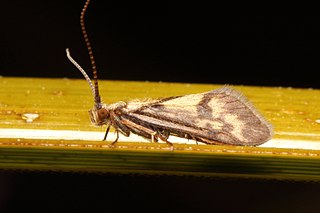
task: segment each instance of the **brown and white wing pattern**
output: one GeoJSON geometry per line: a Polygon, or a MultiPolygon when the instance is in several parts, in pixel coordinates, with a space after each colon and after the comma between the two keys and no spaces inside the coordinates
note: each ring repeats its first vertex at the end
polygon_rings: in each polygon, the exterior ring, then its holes
{"type": "Polygon", "coordinates": [[[248,100],[238,92],[227,86],[222,88],[199,94],[193,94],[182,96],[166,98],[143,103],[134,102],[128,103],[125,114],[130,120],[148,128],[152,128],[157,132],[163,132],[171,135],[175,135],[180,137],[191,138],[205,143],[212,144],[220,143],[224,144],[241,145],[258,145],[263,143],[270,139],[273,133],[271,125],[260,115],[248,100]]]}

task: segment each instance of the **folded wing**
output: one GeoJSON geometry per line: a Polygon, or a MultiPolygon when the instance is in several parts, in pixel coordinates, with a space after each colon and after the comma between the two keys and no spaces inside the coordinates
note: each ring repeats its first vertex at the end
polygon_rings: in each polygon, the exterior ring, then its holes
{"type": "Polygon", "coordinates": [[[237,145],[258,145],[264,143],[272,137],[272,127],[256,110],[248,100],[238,92],[229,87],[222,87],[222,88],[204,93],[159,99],[150,103],[142,104],[138,107],[134,107],[128,112],[133,119],[137,119],[143,123],[151,123],[152,125],[176,134],[181,137],[184,133],[190,137],[209,143],[223,143],[237,145]]]}

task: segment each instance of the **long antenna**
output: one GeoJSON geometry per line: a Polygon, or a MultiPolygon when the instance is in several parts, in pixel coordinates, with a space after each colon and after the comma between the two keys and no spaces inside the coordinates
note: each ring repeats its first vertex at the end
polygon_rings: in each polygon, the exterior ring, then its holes
{"type": "Polygon", "coordinates": [[[88,83],[92,91],[93,96],[96,97],[95,91],[95,87],[94,87],[92,82],[90,78],[84,70],[72,57],[68,48],[66,50],[66,54],[68,58],[78,69],[83,75],[88,83]]]}
{"type": "Polygon", "coordinates": [[[84,21],[84,17],[87,9],[90,2],[90,0],[87,0],[82,10],[80,17],[80,23],[83,36],[87,47],[91,63],[92,67],[93,74],[94,90],[94,100],[95,104],[99,109],[101,104],[101,99],[99,94],[98,79],[97,70],[93,54],[91,46],[86,30],[84,21]]]}

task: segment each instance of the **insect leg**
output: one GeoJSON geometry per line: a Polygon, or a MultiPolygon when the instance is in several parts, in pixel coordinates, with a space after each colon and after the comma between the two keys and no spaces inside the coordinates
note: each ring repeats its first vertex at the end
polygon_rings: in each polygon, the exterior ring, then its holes
{"type": "Polygon", "coordinates": [[[105,140],[107,135],[111,125],[112,126],[113,126],[117,135],[115,140],[110,144],[113,145],[118,141],[119,137],[119,132],[120,132],[127,137],[130,135],[130,129],[123,124],[122,125],[121,119],[114,113],[112,112],[110,113],[111,117],[111,121],[109,125],[108,124],[107,133],[106,131],[105,140]]]}
{"type": "Polygon", "coordinates": [[[160,133],[159,131],[158,134],[157,134],[161,140],[165,142],[169,145],[172,150],[173,148],[173,144],[170,142],[168,140],[169,135],[160,133]]]}
{"type": "Polygon", "coordinates": [[[106,131],[105,135],[103,139],[103,141],[106,141],[107,137],[108,134],[111,126],[111,123],[110,123],[107,128],[106,131]]]}
{"type": "Polygon", "coordinates": [[[190,138],[195,141],[198,146],[198,139],[197,138],[193,136],[189,136],[188,139],[190,138]]]}
{"type": "Polygon", "coordinates": [[[143,136],[149,135],[151,137],[151,141],[153,142],[157,141],[157,132],[151,129],[135,123],[127,119],[123,118],[121,120],[122,124],[126,125],[128,127],[133,130],[133,132],[143,136]]]}
{"type": "Polygon", "coordinates": [[[110,144],[113,145],[116,143],[117,143],[117,142],[119,138],[119,132],[116,128],[116,132],[117,136],[115,140],[110,144]]]}
{"type": "Polygon", "coordinates": [[[130,130],[132,132],[135,134],[139,135],[145,138],[150,138],[152,142],[158,142],[158,139],[154,137],[154,134],[149,134],[149,133],[142,130],[136,128],[132,126],[127,126],[130,130]]]}

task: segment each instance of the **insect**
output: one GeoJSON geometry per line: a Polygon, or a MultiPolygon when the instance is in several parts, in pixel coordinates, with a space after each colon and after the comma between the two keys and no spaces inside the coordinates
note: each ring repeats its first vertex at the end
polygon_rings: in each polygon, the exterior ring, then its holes
{"type": "Polygon", "coordinates": [[[235,145],[254,146],[259,145],[269,140],[273,134],[272,126],[253,106],[246,98],[237,91],[227,86],[214,90],[202,93],[185,95],[152,100],[142,101],[117,102],[109,105],[102,103],[99,92],[97,71],[90,42],[87,35],[84,20],[85,13],[91,0],[87,0],[82,11],[80,18],[81,28],[91,61],[93,74],[93,83],[87,74],[76,61],[72,58],[68,49],[66,50],[68,59],[80,70],[90,86],[94,97],[94,106],[89,112],[92,123],[98,126],[104,125],[108,126],[103,140],[106,140],[110,127],[114,128],[117,135],[116,139],[112,145],[118,141],[119,133],[128,136],[132,133],[142,136],[149,139],[153,142],[164,141],[172,147],[172,143],[168,141],[170,135],[189,139],[208,144],[222,144],[235,145]]]}

